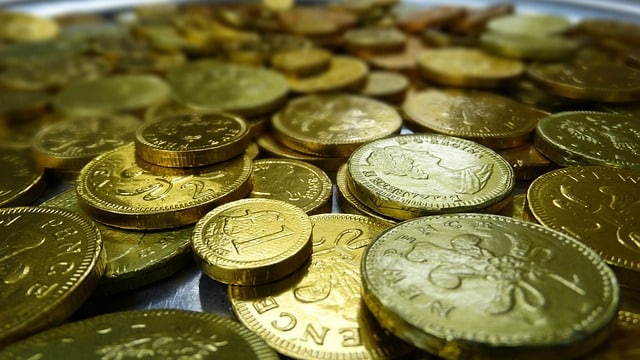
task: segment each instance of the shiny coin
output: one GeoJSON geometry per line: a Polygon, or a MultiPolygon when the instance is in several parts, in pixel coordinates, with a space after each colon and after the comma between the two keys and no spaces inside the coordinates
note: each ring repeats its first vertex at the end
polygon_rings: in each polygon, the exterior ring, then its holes
{"type": "Polygon", "coordinates": [[[558,36],[551,36],[541,37],[536,35],[532,36],[516,36],[507,34],[487,32],[481,35],[480,40],[483,49],[489,52],[510,58],[536,60],[562,60],[570,58],[576,54],[580,47],[580,42],[574,39],[558,36]]]}
{"type": "Polygon", "coordinates": [[[399,53],[379,54],[369,54],[364,56],[366,62],[377,68],[389,71],[399,72],[413,79],[419,77],[416,73],[417,65],[418,64],[417,59],[419,55],[425,48],[421,40],[415,37],[409,37],[407,41],[404,51],[399,53]]]}
{"type": "Polygon", "coordinates": [[[261,151],[271,157],[297,160],[306,162],[314,165],[327,172],[334,172],[343,164],[347,161],[347,156],[330,157],[313,155],[300,152],[287,147],[278,141],[270,134],[262,134],[255,140],[261,151]]]}
{"type": "Polygon", "coordinates": [[[25,13],[4,11],[0,12],[0,39],[12,42],[34,42],[43,41],[55,38],[59,33],[60,30],[58,24],[53,20],[25,13]]]}
{"type": "Polygon", "coordinates": [[[617,114],[581,111],[557,113],[543,119],[538,123],[534,140],[535,147],[545,156],[554,162],[562,166],[585,165],[600,165],[640,170],[640,144],[638,140],[640,133],[640,123],[632,116],[621,114],[617,114]]]}
{"type": "Polygon", "coordinates": [[[410,33],[417,33],[426,29],[435,28],[445,25],[453,21],[458,20],[464,17],[466,12],[465,8],[460,6],[441,5],[443,6],[434,6],[424,9],[418,9],[413,7],[409,7],[403,12],[401,7],[395,17],[397,26],[404,31],[410,33]]]}
{"type": "Polygon", "coordinates": [[[210,166],[198,168],[192,172],[181,175],[164,175],[148,171],[140,167],[136,161],[134,144],[132,143],[96,157],[81,170],[76,185],[79,204],[86,213],[97,220],[108,225],[130,229],[163,229],[193,224],[213,208],[223,203],[244,197],[250,190],[251,161],[246,156],[240,156],[229,161],[210,166]]]}
{"type": "Polygon", "coordinates": [[[0,168],[3,169],[3,174],[0,178],[0,207],[6,207],[24,205],[28,205],[40,196],[45,190],[46,184],[43,170],[36,167],[30,154],[28,151],[4,147],[0,149],[0,168]]]}
{"type": "Polygon", "coordinates": [[[501,156],[512,166],[516,180],[532,180],[543,174],[556,168],[558,166],[543,155],[534,147],[532,142],[528,141],[527,143],[513,148],[498,150],[498,154],[501,156]]]}
{"type": "Polygon", "coordinates": [[[349,186],[350,178],[349,180],[348,168],[347,164],[343,164],[338,170],[336,174],[337,201],[340,208],[343,212],[358,215],[368,216],[374,218],[384,221],[394,222],[395,220],[383,216],[379,214],[365,205],[353,195],[349,186]]]}
{"type": "Polygon", "coordinates": [[[512,14],[494,18],[486,24],[486,30],[495,33],[516,36],[535,36],[544,37],[565,32],[571,27],[571,22],[563,16],[550,14],[512,14]]]}
{"type": "Polygon", "coordinates": [[[143,160],[156,165],[168,167],[196,167],[215,164],[232,158],[244,152],[250,141],[248,125],[243,119],[233,115],[224,113],[211,113],[203,114],[194,113],[161,117],[138,128],[135,138],[136,155],[143,160]]]}
{"type": "Polygon", "coordinates": [[[363,299],[378,321],[397,336],[435,355],[451,359],[467,358],[486,359],[537,359],[552,353],[554,358],[572,358],[586,353],[604,341],[616,316],[619,298],[618,284],[613,273],[592,249],[568,236],[541,226],[503,216],[475,214],[451,214],[425,217],[404,222],[380,234],[365,251],[362,264],[363,299]]]}
{"type": "Polygon", "coordinates": [[[286,356],[298,359],[379,359],[397,357],[407,353],[411,349],[407,345],[391,337],[377,325],[361,302],[360,267],[361,257],[365,248],[377,234],[389,227],[389,223],[358,215],[340,214],[324,214],[311,216],[313,224],[313,254],[310,262],[300,271],[280,281],[264,286],[253,287],[229,286],[229,295],[233,309],[239,320],[261,337],[278,352],[286,356]]]}
{"type": "Polygon", "coordinates": [[[96,285],[104,270],[104,255],[102,251],[102,243],[99,231],[93,222],[73,212],[60,209],[41,207],[19,207],[0,209],[0,222],[3,232],[0,244],[0,346],[63,321],[82,305],[96,285]]]}
{"type": "Polygon", "coordinates": [[[348,164],[353,187],[353,194],[363,203],[380,214],[397,219],[408,219],[431,214],[468,211],[477,211],[488,212],[497,211],[508,202],[515,183],[512,169],[506,161],[492,150],[474,142],[450,136],[434,134],[410,134],[391,137],[367,143],[356,150],[349,159],[348,164]]]}
{"type": "Polygon", "coordinates": [[[314,214],[331,212],[333,187],[330,179],[324,171],[314,165],[301,161],[286,159],[259,159],[252,162],[252,181],[253,187],[249,197],[254,198],[264,198],[281,200],[297,206],[310,215],[314,214]]]}
{"type": "Polygon", "coordinates": [[[393,27],[362,27],[346,31],[343,36],[346,46],[352,53],[359,54],[394,53],[403,51],[405,47],[407,38],[405,34],[399,30],[393,27]]]}
{"type": "Polygon", "coordinates": [[[497,213],[498,215],[502,215],[526,221],[532,222],[538,224],[538,223],[530,212],[528,208],[527,203],[526,193],[521,193],[513,196],[512,201],[497,213]]]}
{"type": "Polygon", "coordinates": [[[79,358],[113,359],[144,356],[159,359],[225,359],[278,360],[277,354],[258,337],[239,323],[215,314],[177,310],[138,310],[101,315],[96,317],[63,325],[42,333],[4,349],[0,356],[6,355],[10,358],[24,359],[36,357],[42,359],[79,358]]]}
{"type": "Polygon", "coordinates": [[[368,67],[365,62],[355,57],[343,56],[334,56],[331,60],[329,68],[325,71],[316,75],[303,78],[289,78],[288,83],[291,90],[300,93],[311,93],[336,91],[360,88],[364,83],[368,71],[368,67]]]}
{"type": "Polygon", "coordinates": [[[398,104],[403,101],[410,84],[409,79],[401,73],[388,71],[372,71],[368,74],[366,83],[364,87],[360,92],[363,95],[391,103],[398,104]]]}
{"type": "Polygon", "coordinates": [[[289,76],[303,77],[315,75],[319,74],[328,69],[331,63],[331,53],[321,48],[313,47],[276,52],[271,58],[271,64],[273,68],[289,76]]]}
{"type": "Polygon", "coordinates": [[[305,212],[300,208],[280,200],[268,199],[243,199],[219,206],[208,213],[196,224],[192,237],[192,244],[196,262],[203,272],[213,279],[227,284],[248,285],[255,285],[267,283],[280,279],[294,272],[308,260],[312,253],[311,234],[311,222],[305,212]]]}

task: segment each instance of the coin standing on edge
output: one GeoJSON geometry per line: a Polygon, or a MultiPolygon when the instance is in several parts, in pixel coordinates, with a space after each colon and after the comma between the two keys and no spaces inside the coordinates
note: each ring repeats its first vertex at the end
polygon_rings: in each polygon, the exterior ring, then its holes
{"type": "Polygon", "coordinates": [[[619,289],[614,273],[594,251],[578,241],[562,233],[537,225],[503,216],[478,214],[450,214],[418,218],[401,223],[378,236],[366,250],[362,262],[363,299],[382,326],[400,338],[435,355],[449,359],[469,358],[480,359],[508,359],[573,358],[588,352],[604,341],[610,332],[617,313],[619,298],[619,289]]]}

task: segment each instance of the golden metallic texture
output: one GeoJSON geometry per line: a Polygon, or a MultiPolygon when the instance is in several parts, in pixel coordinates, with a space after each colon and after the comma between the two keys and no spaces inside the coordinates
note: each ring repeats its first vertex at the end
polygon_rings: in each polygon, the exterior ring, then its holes
{"type": "Polygon", "coordinates": [[[502,216],[464,213],[424,217],[407,221],[389,229],[374,239],[365,252],[362,262],[363,299],[381,325],[400,338],[435,355],[448,359],[510,359],[573,358],[586,353],[604,341],[610,331],[617,314],[619,290],[615,275],[593,250],[567,235],[535,224],[502,216]]]}
{"type": "Polygon", "coordinates": [[[393,104],[400,104],[404,99],[407,91],[410,85],[409,79],[401,73],[389,71],[384,71],[378,70],[376,71],[372,71],[368,74],[365,86],[361,89],[360,94],[393,104]]]}
{"type": "Polygon", "coordinates": [[[502,149],[497,151],[500,156],[501,156],[512,166],[516,180],[521,180],[530,181],[547,172],[554,169],[558,166],[543,155],[533,146],[533,142],[530,140],[523,145],[517,147],[506,149],[502,149]]]}
{"type": "Polygon", "coordinates": [[[29,43],[20,43],[8,45],[0,48],[0,63],[3,67],[18,66],[31,62],[36,62],[55,61],[56,59],[76,57],[87,50],[88,46],[87,42],[79,38],[65,37],[58,37],[58,38],[46,41],[29,43]]]}
{"type": "Polygon", "coordinates": [[[95,219],[105,224],[122,228],[142,230],[171,228],[195,223],[211,209],[221,204],[244,197],[250,190],[251,160],[243,155],[215,165],[195,169],[182,175],[166,175],[154,173],[141,168],[136,161],[134,143],[131,143],[99,156],[88,163],[81,171],[76,184],[79,204],[85,212],[95,219]]]}
{"type": "Polygon", "coordinates": [[[289,277],[268,285],[255,287],[229,286],[229,295],[234,312],[240,321],[261,337],[278,352],[288,357],[300,359],[381,359],[397,357],[405,354],[412,349],[404,343],[392,337],[380,328],[365,307],[361,300],[360,260],[365,248],[377,234],[389,227],[390,223],[363,216],[346,214],[323,214],[311,216],[313,224],[313,254],[309,263],[302,269],[289,277]]]}
{"type": "Polygon", "coordinates": [[[0,347],[38,331],[62,322],[83,304],[95,287],[105,268],[100,232],[92,221],[71,211],[44,207],[16,207],[0,209],[0,224],[3,234],[0,240],[0,308],[0,347]]]}
{"type": "Polygon", "coordinates": [[[349,186],[349,177],[347,164],[343,164],[338,170],[336,175],[336,179],[337,201],[340,208],[343,212],[358,215],[368,216],[374,218],[384,221],[395,222],[393,219],[384,217],[365,205],[353,195],[349,186]]]}
{"type": "Polygon", "coordinates": [[[535,219],[531,219],[532,215],[528,214],[529,210],[527,204],[526,193],[521,193],[513,196],[512,201],[508,204],[501,210],[497,214],[535,223],[538,224],[538,223],[535,219]]]}
{"type": "Polygon", "coordinates": [[[425,48],[420,38],[414,37],[409,37],[403,52],[391,54],[370,54],[363,57],[367,63],[371,64],[373,67],[389,71],[400,72],[412,79],[420,77],[416,73],[418,56],[425,48]]]}
{"type": "Polygon", "coordinates": [[[60,29],[59,25],[53,20],[25,13],[8,11],[0,11],[0,39],[4,41],[17,42],[37,42],[52,39],[59,35],[60,29]]]}
{"type": "Polygon", "coordinates": [[[41,195],[46,190],[46,181],[43,170],[36,167],[29,152],[22,149],[15,149],[7,147],[0,147],[0,168],[3,174],[0,178],[0,207],[5,207],[25,205],[29,205],[41,195]]]}
{"type": "Polygon", "coordinates": [[[524,14],[520,13],[507,15],[494,18],[489,21],[486,26],[486,30],[495,33],[514,36],[535,37],[541,37],[545,38],[555,34],[560,34],[570,29],[572,25],[571,21],[566,17],[559,15],[541,13],[535,14],[524,14]]]}
{"type": "Polygon", "coordinates": [[[32,121],[42,115],[46,107],[51,99],[51,95],[45,92],[35,91],[2,91],[0,94],[0,123],[7,124],[22,123],[22,120],[32,121]]]}
{"type": "Polygon", "coordinates": [[[251,175],[253,187],[249,195],[252,198],[264,198],[281,200],[299,207],[308,214],[329,213],[332,208],[332,195],[333,189],[331,180],[323,170],[314,165],[301,161],[289,159],[265,158],[252,161],[252,175],[251,175]]]}
{"type": "Polygon", "coordinates": [[[270,59],[271,66],[275,69],[287,75],[297,77],[304,77],[317,75],[329,69],[331,62],[332,53],[324,49],[316,47],[309,47],[276,52],[270,59]]]}
{"type": "Polygon", "coordinates": [[[542,119],[538,123],[534,139],[534,145],[542,154],[554,162],[562,166],[587,165],[600,165],[621,168],[640,170],[640,143],[638,139],[640,135],[640,124],[635,117],[629,115],[584,111],[570,111],[557,113],[542,119]]]}
{"type": "Polygon", "coordinates": [[[579,33],[585,34],[596,39],[604,40],[605,39],[614,39],[623,41],[625,43],[640,44],[640,25],[636,22],[605,18],[583,18],[578,21],[576,25],[576,31],[579,33]]]}
{"type": "Polygon", "coordinates": [[[477,33],[484,30],[488,22],[495,18],[513,13],[515,9],[514,3],[495,3],[480,7],[467,9],[465,16],[461,19],[457,19],[451,24],[449,24],[449,30],[455,33],[477,33]]]}
{"type": "Polygon", "coordinates": [[[540,60],[549,61],[554,60],[558,61],[570,58],[576,54],[580,48],[581,44],[578,40],[561,36],[550,35],[544,37],[536,35],[531,36],[519,35],[512,35],[500,33],[486,32],[481,35],[480,40],[483,49],[491,53],[517,59],[540,60]]]}
{"type": "Polygon", "coordinates": [[[316,75],[302,78],[288,78],[288,84],[292,91],[299,93],[307,93],[330,92],[360,88],[364,83],[368,70],[367,64],[363,61],[357,58],[349,56],[333,56],[329,68],[325,71],[316,75]]]}
{"type": "Polygon", "coordinates": [[[314,165],[329,173],[337,171],[338,168],[347,161],[348,156],[343,156],[329,157],[313,155],[300,152],[289,148],[277,141],[272,135],[267,133],[259,136],[256,141],[261,151],[272,157],[297,160],[306,162],[314,165]]]}
{"type": "Polygon", "coordinates": [[[160,117],[139,127],[135,135],[136,154],[140,159],[156,165],[168,167],[196,167],[210,165],[231,159],[245,151],[250,141],[249,128],[245,120],[232,114],[222,113],[212,113],[200,114],[199,113],[171,115],[160,117]]]}
{"type": "Polygon", "coordinates": [[[277,12],[276,14],[282,26],[287,32],[299,35],[315,37],[320,36],[334,35],[340,31],[353,26],[357,23],[358,19],[355,15],[348,12],[337,9],[333,9],[326,7],[297,7],[277,12]]]}
{"type": "Polygon", "coordinates": [[[379,27],[370,26],[351,29],[347,31],[343,34],[345,45],[349,51],[355,54],[365,53],[366,54],[393,53],[402,52],[406,46],[407,37],[403,32],[393,27],[379,27]]]}
{"type": "Polygon", "coordinates": [[[322,156],[333,157],[348,156],[359,146],[367,142],[394,134],[399,133],[402,125],[402,118],[394,108],[380,101],[361,96],[339,93],[340,94],[308,95],[291,100],[286,106],[272,117],[271,123],[274,136],[285,145],[297,151],[322,156]]]}
{"type": "Polygon", "coordinates": [[[401,7],[395,15],[396,24],[399,28],[408,33],[417,33],[428,29],[440,27],[464,17],[467,11],[464,7],[452,5],[442,5],[438,6],[433,6],[426,8],[419,8],[409,7],[403,10],[401,7]]]}
{"type": "Polygon", "coordinates": [[[508,202],[515,183],[513,171],[507,162],[492,150],[474,142],[450,136],[435,134],[411,134],[390,137],[368,143],[357,149],[348,160],[349,173],[353,188],[352,194],[370,208],[381,214],[397,219],[408,219],[421,216],[442,213],[470,211],[488,212],[497,211],[508,202]]]}
{"type": "Polygon", "coordinates": [[[284,278],[300,268],[310,258],[312,251],[311,235],[312,227],[309,217],[301,208],[280,200],[270,199],[242,199],[218,206],[207,214],[196,224],[192,237],[192,245],[196,263],[204,273],[213,279],[226,284],[245,285],[256,285],[268,283],[284,278]]]}
{"type": "Polygon", "coordinates": [[[159,359],[222,359],[277,360],[278,356],[264,341],[237,322],[215,314],[191,311],[162,309],[163,310],[141,310],[112,313],[66,324],[62,326],[42,333],[6,348],[4,352],[9,358],[37,358],[44,359],[77,358],[102,358],[106,359],[127,357],[140,358],[149,357],[159,359]]]}

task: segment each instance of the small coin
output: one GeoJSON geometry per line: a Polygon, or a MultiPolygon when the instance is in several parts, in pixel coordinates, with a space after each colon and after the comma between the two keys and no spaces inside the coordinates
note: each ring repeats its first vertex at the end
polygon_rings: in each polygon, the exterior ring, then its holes
{"type": "Polygon", "coordinates": [[[358,58],[347,56],[334,56],[331,60],[329,68],[325,71],[316,75],[302,78],[289,78],[288,83],[291,90],[300,93],[307,93],[330,92],[360,88],[364,83],[368,71],[368,67],[366,63],[358,58]]]}
{"type": "Polygon", "coordinates": [[[256,285],[268,283],[283,278],[300,268],[309,258],[312,252],[311,235],[311,223],[308,216],[301,208],[280,200],[270,199],[242,199],[218,206],[207,214],[196,224],[192,237],[192,245],[196,262],[203,272],[213,279],[227,284],[246,285],[256,285]]]}
{"type": "Polygon", "coordinates": [[[255,198],[266,198],[284,201],[299,207],[309,215],[314,214],[331,212],[333,187],[330,179],[324,171],[314,165],[298,160],[269,158],[254,160],[252,164],[252,180],[253,187],[248,197],[255,198]]]}
{"type": "Polygon", "coordinates": [[[213,113],[199,114],[194,112],[190,114],[162,116],[137,128],[135,139],[136,154],[140,159],[156,165],[168,167],[196,167],[215,164],[232,158],[244,152],[250,141],[248,124],[241,118],[227,113],[213,113]]]}
{"type": "Polygon", "coordinates": [[[36,167],[29,152],[24,150],[1,147],[0,150],[0,166],[3,170],[3,176],[0,176],[0,207],[8,207],[13,206],[28,205],[38,198],[46,190],[46,181],[43,170],[36,167]]]}
{"type": "Polygon", "coordinates": [[[275,139],[272,135],[267,133],[259,136],[256,141],[261,151],[272,157],[297,160],[306,162],[314,165],[329,173],[335,172],[339,167],[347,161],[347,156],[326,157],[303,153],[287,147],[275,139]]]}
{"type": "Polygon", "coordinates": [[[40,333],[35,336],[6,348],[1,355],[5,355],[9,358],[25,359],[37,357],[41,359],[82,358],[93,358],[112,359],[143,356],[159,359],[226,359],[277,360],[278,356],[264,341],[237,322],[215,314],[180,310],[138,310],[107,314],[80,321],[74,322],[40,333]]]}
{"type": "Polygon", "coordinates": [[[555,358],[572,358],[586,353],[605,340],[615,319],[619,300],[619,288],[614,274],[593,250],[567,235],[531,223],[502,216],[477,214],[449,214],[419,218],[404,222],[380,234],[365,251],[362,262],[363,299],[381,325],[402,339],[435,355],[447,358],[508,359],[512,358],[535,359],[551,354],[555,358]]]}
{"type": "Polygon", "coordinates": [[[134,144],[132,143],[101,155],[92,160],[80,172],[76,185],[79,203],[83,210],[93,218],[105,224],[126,229],[163,229],[182,226],[195,223],[211,209],[226,202],[243,198],[250,190],[251,160],[243,155],[215,165],[203,167],[184,175],[164,175],[148,171],[139,166],[135,156],[134,144]]]}
{"type": "Polygon", "coordinates": [[[22,337],[62,322],[82,305],[96,286],[105,269],[100,232],[92,221],[73,212],[60,209],[41,207],[16,207],[0,209],[0,223],[3,233],[0,243],[0,347],[22,337]]]}

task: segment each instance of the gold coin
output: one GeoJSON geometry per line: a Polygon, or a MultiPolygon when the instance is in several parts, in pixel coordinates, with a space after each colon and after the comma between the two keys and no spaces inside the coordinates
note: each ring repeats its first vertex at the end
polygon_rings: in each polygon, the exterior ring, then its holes
{"type": "Polygon", "coordinates": [[[481,7],[467,9],[465,16],[460,19],[457,19],[448,25],[449,30],[455,33],[476,33],[484,30],[488,22],[495,18],[513,13],[515,8],[513,3],[494,3],[496,4],[491,4],[481,7]]]}
{"type": "Polygon", "coordinates": [[[425,79],[444,85],[467,87],[495,87],[503,85],[521,75],[525,69],[524,64],[518,60],[494,56],[480,50],[479,49],[459,48],[440,48],[424,50],[419,56],[418,64],[425,79]]]}
{"type": "Polygon", "coordinates": [[[133,141],[136,129],[140,126],[141,122],[138,118],[128,115],[89,115],[85,116],[76,116],[55,123],[45,127],[35,134],[32,141],[32,147],[34,159],[39,167],[69,171],[78,171],[93,158],[105,152],[109,151],[133,141]]]}
{"type": "MultiPolygon", "coordinates": [[[[171,276],[185,265],[191,261],[191,235],[193,226],[163,231],[148,231],[140,232],[124,230],[103,225],[98,223],[97,226],[100,231],[106,257],[106,267],[104,273],[92,295],[108,295],[131,290],[171,276]]],[[[41,206],[55,207],[73,211],[85,215],[78,203],[74,189],[69,189],[43,202],[41,206]]]]}
{"type": "Polygon", "coordinates": [[[81,171],[76,182],[78,201],[83,210],[93,218],[105,224],[126,229],[162,229],[182,226],[194,223],[210,210],[223,203],[244,197],[250,190],[251,161],[246,156],[239,156],[229,161],[210,166],[199,168],[187,175],[163,175],[147,171],[139,166],[136,160],[134,144],[132,143],[101,155],[89,162],[81,171]]]}
{"type": "Polygon", "coordinates": [[[285,99],[288,89],[286,78],[277,72],[269,69],[227,63],[213,60],[188,63],[167,73],[167,78],[173,89],[173,96],[176,101],[196,110],[213,110],[230,112],[247,116],[252,115],[264,114],[277,108],[285,99]]]}
{"type": "Polygon", "coordinates": [[[12,42],[37,42],[52,39],[58,36],[60,29],[57,23],[53,20],[25,13],[6,11],[0,11],[0,39],[12,42]]]}
{"type": "Polygon", "coordinates": [[[581,45],[580,41],[570,38],[552,35],[543,37],[537,35],[527,36],[519,35],[519,36],[500,33],[486,32],[480,36],[480,42],[483,49],[491,53],[512,58],[534,60],[555,61],[571,58],[577,53],[581,45]]]}
{"type": "Polygon", "coordinates": [[[196,224],[192,237],[192,245],[196,262],[203,272],[213,279],[227,284],[246,285],[255,285],[268,283],[282,278],[294,272],[308,260],[312,253],[311,234],[311,223],[308,216],[301,208],[280,200],[270,199],[242,199],[218,206],[207,214],[196,224]]]}
{"type": "Polygon", "coordinates": [[[584,111],[574,111],[557,113],[542,119],[538,123],[534,140],[535,147],[545,156],[554,162],[562,166],[587,165],[601,165],[620,168],[640,169],[640,144],[637,139],[640,134],[640,124],[635,117],[627,115],[584,111]]]}
{"type": "Polygon", "coordinates": [[[297,151],[323,156],[348,156],[359,146],[369,141],[385,137],[400,132],[402,124],[402,118],[394,108],[382,102],[357,95],[343,94],[327,94],[325,95],[308,95],[291,100],[284,108],[272,117],[271,123],[274,136],[285,145],[297,151]]]}
{"type": "Polygon", "coordinates": [[[349,177],[347,164],[343,164],[338,170],[336,176],[337,200],[339,207],[343,212],[358,215],[368,216],[374,218],[384,221],[395,222],[395,220],[382,216],[366,206],[353,195],[349,186],[349,177]]]}
{"type": "Polygon", "coordinates": [[[538,119],[548,114],[537,109],[524,105],[502,96],[485,92],[467,92],[455,90],[445,90],[430,89],[411,94],[403,104],[402,109],[408,121],[407,125],[418,131],[427,132],[434,132],[469,139],[494,149],[510,148],[525,144],[530,138],[537,125],[538,119]]]}
{"type": "Polygon", "coordinates": [[[240,321],[261,337],[278,352],[289,357],[300,359],[378,359],[397,357],[410,352],[410,347],[394,338],[380,328],[363,305],[360,296],[360,261],[365,248],[377,234],[389,227],[390,223],[363,216],[346,214],[322,214],[311,216],[313,224],[313,254],[310,262],[304,268],[291,276],[269,285],[253,287],[229,286],[229,295],[234,312],[240,321]]]}
{"type": "Polygon", "coordinates": [[[528,205],[535,218],[543,225],[570,235],[594,249],[608,264],[612,265],[617,274],[620,283],[633,288],[640,288],[638,277],[640,270],[640,194],[637,189],[640,178],[640,171],[636,171],[594,166],[576,166],[556,170],[543,175],[532,182],[528,190],[528,205]]]}
{"type": "Polygon", "coordinates": [[[261,151],[272,157],[297,160],[306,162],[316,166],[329,173],[337,171],[340,166],[346,162],[348,157],[344,156],[328,157],[308,154],[296,151],[285,146],[276,140],[272,135],[267,133],[259,136],[256,141],[261,151]]]}
{"type": "Polygon", "coordinates": [[[82,305],[96,285],[104,270],[104,255],[102,251],[102,243],[99,231],[93,222],[73,212],[60,209],[41,207],[18,207],[12,208],[0,209],[0,224],[4,230],[0,242],[0,347],[27,335],[59,323],[63,321],[82,305]]]}
{"type": "Polygon", "coordinates": [[[73,115],[95,115],[107,113],[140,110],[148,106],[166,99],[170,94],[171,89],[163,79],[153,75],[113,75],[107,77],[73,83],[62,89],[55,97],[53,101],[54,107],[61,112],[73,115]]]}
{"type": "Polygon", "coordinates": [[[68,37],[59,37],[53,40],[39,42],[21,43],[0,47],[0,64],[4,67],[19,66],[31,62],[39,62],[44,64],[48,61],[54,61],[61,58],[69,58],[77,56],[87,51],[87,42],[80,39],[68,37]]]}
{"type": "Polygon", "coordinates": [[[526,193],[521,193],[513,196],[512,201],[508,204],[501,210],[496,214],[514,218],[538,224],[533,215],[530,214],[527,203],[526,193]]]}
{"type": "Polygon", "coordinates": [[[87,358],[115,359],[140,356],[158,359],[237,359],[278,360],[277,354],[261,339],[239,323],[216,314],[169,309],[165,310],[147,310],[127,311],[101,315],[92,318],[74,322],[40,333],[35,336],[6,348],[2,351],[10,358],[26,359],[35,357],[40,359],[87,358]]]}
{"type": "Polygon", "coordinates": [[[464,17],[466,12],[465,8],[461,6],[442,5],[440,6],[434,6],[427,8],[408,8],[404,11],[400,8],[395,17],[397,26],[404,31],[410,33],[417,33],[426,29],[437,28],[464,17]]]}
{"type": "Polygon", "coordinates": [[[332,193],[333,189],[331,180],[325,172],[319,168],[306,162],[289,159],[273,159],[264,159],[254,160],[252,164],[252,181],[253,187],[249,197],[254,198],[264,198],[281,200],[297,206],[310,215],[314,214],[331,212],[332,206],[332,193]]]}
{"type": "Polygon", "coordinates": [[[143,160],[156,165],[168,167],[196,167],[215,164],[232,158],[244,152],[250,141],[248,125],[243,119],[233,115],[224,113],[213,113],[201,114],[194,113],[187,115],[173,115],[161,117],[138,128],[135,138],[136,155],[143,160]]]}
{"type": "Polygon", "coordinates": [[[316,75],[326,70],[330,67],[331,59],[331,53],[321,48],[314,47],[310,48],[303,48],[277,52],[271,58],[271,64],[273,68],[289,76],[303,77],[316,75]]]}
{"type": "Polygon", "coordinates": [[[418,64],[417,59],[420,53],[425,49],[424,45],[420,39],[415,37],[409,37],[407,41],[404,51],[400,53],[386,54],[371,54],[364,56],[366,62],[377,68],[389,71],[393,71],[402,73],[411,79],[415,79],[419,77],[416,73],[417,65],[418,64]]]}
{"type": "Polygon", "coordinates": [[[573,25],[566,17],[552,14],[538,13],[540,14],[513,14],[497,17],[490,20],[486,26],[486,30],[495,33],[504,34],[514,36],[541,37],[547,37],[556,34],[560,34],[568,30],[573,25]]]}
{"type": "Polygon", "coordinates": [[[28,151],[4,147],[0,149],[0,166],[3,170],[3,174],[0,178],[0,207],[8,207],[13,206],[28,205],[39,197],[46,190],[46,181],[43,170],[36,167],[30,154],[28,151]]]}
{"type": "Polygon", "coordinates": [[[46,107],[51,99],[51,95],[45,92],[33,91],[4,91],[0,93],[0,124],[6,125],[23,124],[23,120],[33,122],[34,119],[40,117],[44,112],[46,107]]]}
{"type": "Polygon", "coordinates": [[[345,45],[350,52],[357,54],[395,53],[403,51],[405,47],[407,38],[403,32],[393,27],[361,27],[348,30],[343,34],[345,45]]]}
{"type": "Polygon", "coordinates": [[[356,25],[358,19],[355,15],[345,11],[323,7],[297,7],[277,12],[276,14],[283,28],[288,32],[299,35],[315,37],[321,36],[334,35],[344,29],[356,25]]]}
{"type": "Polygon", "coordinates": [[[589,100],[607,102],[627,102],[640,100],[640,71],[620,64],[596,62],[592,63],[579,62],[581,63],[539,63],[530,65],[527,69],[527,75],[544,89],[552,94],[573,99],[589,100]]]}
{"type": "Polygon", "coordinates": [[[581,18],[576,25],[576,31],[597,39],[615,39],[620,40],[625,43],[640,44],[640,25],[636,22],[620,20],[621,19],[593,18],[581,18]]]}
{"type": "Polygon", "coordinates": [[[440,213],[471,211],[492,212],[497,211],[509,201],[515,183],[512,169],[506,161],[492,150],[474,142],[450,136],[434,134],[411,134],[391,137],[371,142],[358,148],[348,160],[349,173],[353,186],[353,193],[362,203],[379,213],[399,220],[440,213]]]}
{"type": "Polygon", "coordinates": [[[514,148],[498,150],[497,152],[501,156],[512,166],[516,180],[532,180],[543,174],[556,168],[558,166],[543,155],[533,146],[533,142],[529,140],[527,143],[514,148]]]}
{"type": "Polygon", "coordinates": [[[450,359],[509,359],[572,358],[586,353],[605,340],[615,319],[619,300],[619,288],[614,274],[592,249],[568,236],[541,226],[503,216],[476,214],[450,214],[418,218],[404,222],[380,234],[365,251],[362,262],[363,300],[382,326],[400,338],[435,355],[450,359]]]}
{"type": "Polygon", "coordinates": [[[291,90],[300,93],[310,93],[329,92],[360,88],[364,83],[368,71],[368,67],[366,63],[358,58],[347,56],[334,56],[331,60],[329,68],[325,71],[316,75],[302,78],[288,78],[288,83],[291,90]]]}
{"type": "Polygon", "coordinates": [[[368,74],[366,83],[363,89],[361,89],[360,94],[394,104],[401,104],[410,85],[409,79],[401,73],[389,71],[379,71],[372,71],[368,74]]]}

